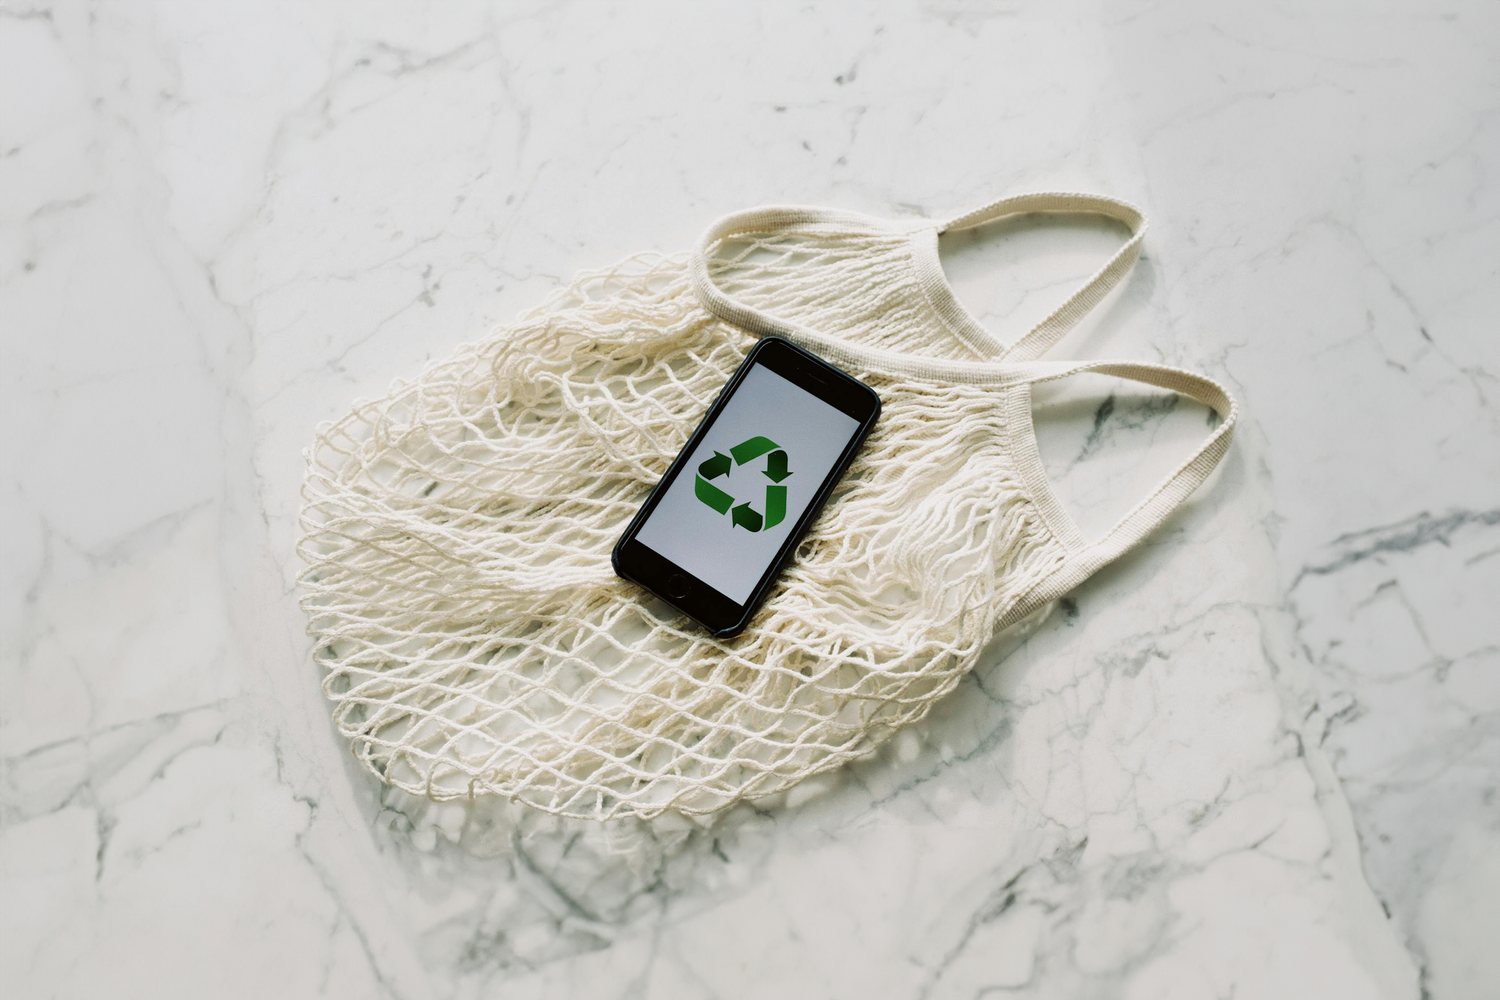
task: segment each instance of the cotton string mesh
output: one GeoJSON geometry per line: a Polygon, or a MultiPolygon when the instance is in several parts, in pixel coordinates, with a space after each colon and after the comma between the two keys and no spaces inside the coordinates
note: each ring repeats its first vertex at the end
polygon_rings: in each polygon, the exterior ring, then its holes
{"type": "MultiPolygon", "coordinates": [[[[609,554],[623,530],[754,340],[708,315],[694,296],[683,257],[636,256],[608,269],[580,275],[536,310],[321,429],[308,457],[302,525],[304,603],[337,726],[361,762],[390,784],[438,799],[495,793],[558,815],[595,818],[713,813],[745,798],[770,794],[872,751],[895,731],[923,717],[972,667],[1006,609],[1058,566],[1066,552],[1043,527],[1019,480],[1001,392],[860,372],[884,400],[881,420],[764,606],[741,636],[721,642],[613,573],[609,554]]],[[[905,234],[822,225],[740,236],[724,244],[710,266],[718,284],[744,300],[861,343],[938,358],[972,359],[979,353],[932,316],[914,276],[905,234]]]]}

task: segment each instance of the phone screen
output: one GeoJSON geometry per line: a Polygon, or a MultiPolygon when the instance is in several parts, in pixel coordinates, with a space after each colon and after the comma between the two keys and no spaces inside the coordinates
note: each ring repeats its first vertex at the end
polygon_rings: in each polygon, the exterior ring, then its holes
{"type": "Polygon", "coordinates": [[[636,540],[740,605],[745,603],[861,426],[859,421],[761,364],[754,364],[747,373],[637,533],[636,540]]]}

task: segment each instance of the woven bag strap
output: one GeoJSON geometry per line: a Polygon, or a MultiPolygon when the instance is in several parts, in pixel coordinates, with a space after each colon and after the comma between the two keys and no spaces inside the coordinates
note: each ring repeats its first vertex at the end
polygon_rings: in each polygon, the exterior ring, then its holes
{"type": "Polygon", "coordinates": [[[937,225],[927,220],[886,220],[849,211],[806,206],[769,206],[731,213],[712,223],[694,247],[690,259],[690,277],[696,295],[706,310],[723,320],[759,335],[781,335],[839,364],[893,375],[985,385],[1010,362],[1031,360],[1053,344],[1116,285],[1138,257],[1145,228],[1144,215],[1128,203],[1103,196],[1060,193],[1037,193],[1006,198],[937,225]],[[787,230],[844,232],[853,229],[899,233],[972,228],[997,218],[1027,212],[1075,212],[1101,214],[1125,222],[1133,234],[1111,259],[1053,313],[992,361],[948,360],[867,346],[778,317],[729,296],[713,281],[709,263],[718,244],[739,235],[787,230]]]}
{"type": "Polygon", "coordinates": [[[1017,215],[1043,213],[1098,215],[1119,221],[1130,231],[1129,238],[1104,265],[1049,315],[1009,347],[1003,357],[1008,360],[1024,361],[1039,357],[1062,338],[1122,280],[1139,258],[1147,226],[1144,214],[1135,206],[1125,201],[1101,195],[1060,192],[1036,192],[1002,198],[939,224],[938,233],[954,232],[978,227],[996,220],[1017,215]]]}
{"type": "MultiPolygon", "coordinates": [[[[739,302],[722,291],[712,280],[708,263],[717,244],[740,234],[791,229],[807,230],[856,228],[870,231],[939,233],[967,230],[1004,217],[1032,213],[1096,214],[1122,222],[1132,234],[1113,256],[1065,301],[1026,334],[996,356],[996,361],[1026,361],[1040,356],[1074,326],[1124,278],[1139,257],[1147,225],[1143,213],[1128,202],[1100,195],[1059,192],[1038,192],[1006,197],[943,222],[881,219],[855,212],[808,206],[769,206],[731,213],[712,223],[693,250],[690,263],[691,278],[696,295],[705,308],[725,321],[760,335],[783,335],[837,361],[885,372],[950,379],[956,377],[949,366],[914,355],[870,348],[781,319],[739,302]]],[[[975,336],[992,343],[993,336],[981,330],[975,336]]],[[[947,285],[939,272],[933,279],[947,285]]]]}
{"type": "Polygon", "coordinates": [[[1045,580],[1006,613],[999,624],[1003,627],[1021,619],[1047,603],[1068,593],[1096,570],[1128,552],[1165,521],[1206,480],[1228,451],[1239,413],[1236,401],[1220,383],[1203,375],[1173,367],[1122,361],[1068,362],[1042,361],[1015,365],[1012,369],[1014,380],[1034,385],[1088,372],[1117,377],[1180,393],[1212,409],[1222,419],[1197,450],[1159,483],[1153,490],[1098,540],[1082,543],[1069,554],[1062,569],[1045,580]]]}

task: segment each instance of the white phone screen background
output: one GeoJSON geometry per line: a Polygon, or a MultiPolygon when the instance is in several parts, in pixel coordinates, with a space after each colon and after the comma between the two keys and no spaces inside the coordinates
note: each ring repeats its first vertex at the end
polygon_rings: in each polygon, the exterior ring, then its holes
{"type": "Polygon", "coordinates": [[[858,421],[762,365],[754,365],[637,535],[637,540],[739,604],[744,603],[860,425],[858,421]],[[731,496],[734,508],[749,503],[738,524],[733,508],[722,513],[696,495],[700,466],[710,460],[724,464],[716,455],[731,456],[728,469],[708,480],[714,488],[731,496]],[[767,453],[741,463],[733,461],[732,450],[759,436],[771,440],[786,454],[785,468],[791,473],[777,483],[766,472],[778,473],[778,461],[767,453]],[[757,516],[766,521],[769,486],[785,486],[785,518],[754,532],[745,525],[757,516]]]}

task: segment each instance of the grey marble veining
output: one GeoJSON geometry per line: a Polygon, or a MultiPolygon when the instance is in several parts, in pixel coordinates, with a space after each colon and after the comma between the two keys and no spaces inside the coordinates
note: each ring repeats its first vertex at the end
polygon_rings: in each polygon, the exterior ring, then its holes
{"type": "MultiPolygon", "coordinates": [[[[1500,464],[1495,327],[1500,301],[1500,12],[1488,4],[1207,5],[1190,3],[622,5],[56,4],[0,3],[0,497],[0,981],[7,996],[778,997],[1483,997],[1493,995],[1500,917],[1500,464]],[[1152,220],[1145,258],[1061,351],[1183,364],[1225,379],[1246,409],[1234,450],[1206,489],[1141,551],[1096,576],[1027,634],[1009,636],[931,717],[858,765],[712,823],[564,824],[501,802],[436,805],[377,786],[333,736],[296,602],[292,553],[302,449],[316,424],[533,304],[572,273],[641,249],[684,250],[719,213],[772,200],[936,216],[1039,187],[1106,191],[1142,204],[1152,220]]],[[[1037,420],[1045,464],[1085,531],[1102,531],[1206,433],[1204,410],[1094,379],[1038,395],[1037,420]]],[[[971,312],[1012,337],[1039,319],[1118,245],[1118,231],[1084,221],[1023,220],[943,240],[944,267],[971,312]]]]}

